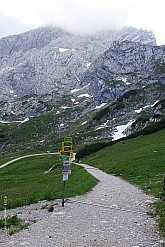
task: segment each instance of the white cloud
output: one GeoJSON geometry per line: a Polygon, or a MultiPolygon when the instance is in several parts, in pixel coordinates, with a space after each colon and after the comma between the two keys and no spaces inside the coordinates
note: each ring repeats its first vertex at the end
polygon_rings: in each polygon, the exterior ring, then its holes
{"type": "Polygon", "coordinates": [[[163,0],[124,0],[73,0],[29,0],[0,0],[0,10],[5,16],[9,16],[15,18],[25,25],[29,25],[29,28],[51,24],[64,28],[69,31],[79,33],[89,33],[97,31],[115,28],[119,28],[125,24],[134,26],[145,29],[153,30],[157,37],[158,43],[165,43],[164,30],[165,16],[164,18],[165,1],[163,0]]]}
{"type": "Polygon", "coordinates": [[[137,27],[137,28],[141,28],[153,31],[157,39],[157,43],[160,45],[164,44],[165,46],[165,39],[164,30],[165,16],[164,12],[165,8],[165,1],[163,0],[141,0],[137,1],[136,7],[132,12],[129,18],[126,23],[127,25],[131,25],[137,27]]]}
{"type": "Polygon", "coordinates": [[[113,1],[109,0],[50,0],[44,1],[32,0],[14,0],[0,0],[0,8],[5,14],[10,16],[15,17],[26,24],[31,26],[35,26],[47,24],[53,24],[58,26],[63,27],[72,32],[82,33],[86,33],[93,32],[105,29],[121,27],[126,20],[130,12],[133,7],[133,2],[136,0],[124,0],[126,1],[118,0],[113,1]]]}
{"type": "Polygon", "coordinates": [[[51,14],[48,19],[44,19],[45,23],[52,23],[65,28],[69,31],[79,33],[89,33],[102,30],[113,28],[118,28],[122,26],[127,19],[131,9],[132,9],[133,2],[127,1],[114,1],[100,0],[96,1],[92,0],[91,1],[83,0],[59,0],[61,1],[56,1],[56,5],[53,6],[51,14]]]}

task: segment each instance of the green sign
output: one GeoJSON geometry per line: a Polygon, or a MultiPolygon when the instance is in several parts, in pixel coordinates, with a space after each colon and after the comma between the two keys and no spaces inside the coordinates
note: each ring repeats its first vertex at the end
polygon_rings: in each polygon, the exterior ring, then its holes
{"type": "Polygon", "coordinates": [[[70,159],[70,157],[66,156],[60,156],[59,159],[63,161],[69,161],[70,159]]]}

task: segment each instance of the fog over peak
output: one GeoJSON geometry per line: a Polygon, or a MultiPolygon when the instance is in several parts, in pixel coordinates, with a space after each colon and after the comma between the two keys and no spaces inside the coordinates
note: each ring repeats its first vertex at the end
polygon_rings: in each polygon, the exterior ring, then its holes
{"type": "Polygon", "coordinates": [[[91,34],[95,32],[112,29],[117,29],[124,25],[127,19],[130,14],[131,9],[133,9],[133,1],[130,5],[130,1],[123,2],[118,0],[116,1],[109,1],[105,0],[101,1],[93,1],[81,0],[77,1],[73,0],[68,1],[64,0],[59,0],[61,1],[56,1],[56,5],[52,4],[51,12],[49,5],[44,11],[44,13],[40,13],[42,17],[40,20],[43,26],[49,24],[63,28],[70,32],[82,34],[91,34]]]}
{"type": "Polygon", "coordinates": [[[148,30],[152,30],[154,32],[159,44],[165,44],[164,27],[165,17],[164,13],[165,5],[165,0],[124,0],[34,0],[0,0],[0,21],[1,25],[0,32],[0,38],[5,33],[9,34],[18,33],[18,31],[22,32],[27,30],[41,26],[53,25],[54,26],[60,27],[70,32],[80,34],[91,34],[95,32],[121,28],[123,26],[131,26],[148,30]]]}
{"type": "Polygon", "coordinates": [[[46,24],[50,24],[56,26],[61,27],[70,32],[82,34],[91,34],[96,32],[101,31],[112,29],[117,29],[123,26],[127,19],[130,14],[130,12],[133,7],[133,3],[131,4],[126,2],[118,1],[111,1],[111,5],[107,0],[99,1],[79,1],[77,2],[74,0],[66,2],[65,0],[61,0],[63,1],[58,1],[57,5],[53,7],[51,12],[47,9],[42,16],[42,25],[46,24]]]}
{"type": "Polygon", "coordinates": [[[13,1],[9,0],[4,1],[0,0],[0,4],[2,3],[3,8],[5,15],[0,12],[0,19],[6,20],[0,32],[3,33],[2,30],[7,26],[11,26],[16,25],[15,30],[22,30],[21,26],[30,27],[29,28],[33,27],[51,25],[55,26],[60,27],[68,31],[73,33],[84,34],[91,34],[96,32],[101,31],[112,29],[117,29],[123,26],[130,15],[134,5],[134,0],[130,1],[130,0],[123,1],[119,0],[114,1],[108,0],[57,0],[37,1],[25,0],[22,2],[18,0],[13,1]],[[9,11],[7,3],[11,6],[10,11],[9,11]],[[11,15],[11,17],[7,17],[7,13],[11,15]],[[18,17],[16,21],[15,15],[18,17]]]}

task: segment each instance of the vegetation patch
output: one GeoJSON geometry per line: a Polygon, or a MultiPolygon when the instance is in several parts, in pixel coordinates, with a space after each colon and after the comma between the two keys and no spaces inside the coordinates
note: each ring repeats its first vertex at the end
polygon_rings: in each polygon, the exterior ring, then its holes
{"type": "MultiPolygon", "coordinates": [[[[122,138],[114,141],[104,142],[90,143],[85,145],[79,149],[78,150],[76,154],[77,161],[78,160],[79,160],[102,149],[105,147],[111,146],[119,142],[121,142],[125,140],[131,139],[136,137],[150,134],[156,132],[165,128],[165,119],[164,119],[157,123],[152,123],[148,126],[141,130],[129,135],[130,136],[124,137],[122,138]]],[[[132,126],[135,127],[133,122],[132,126]]]]}
{"type": "Polygon", "coordinates": [[[162,130],[149,135],[141,136],[127,140],[123,140],[115,144],[105,148],[91,155],[82,161],[94,166],[106,172],[123,178],[131,183],[136,185],[143,189],[146,193],[154,195],[155,197],[159,199],[155,204],[155,210],[153,214],[158,217],[158,223],[161,234],[165,237],[165,193],[163,190],[163,175],[165,172],[165,158],[164,154],[165,138],[165,129],[162,130]]]}
{"type": "Polygon", "coordinates": [[[128,100],[128,98],[130,103],[131,101],[130,100],[131,98],[135,100],[138,96],[139,99],[139,96],[142,91],[142,89],[135,89],[133,90],[129,90],[129,91],[125,93],[117,99],[119,100],[117,101],[121,102],[125,100],[128,100]]]}
{"type": "Polygon", "coordinates": [[[105,84],[110,87],[113,88],[114,88],[125,85],[125,84],[126,83],[121,80],[104,80],[105,84]]]}
{"type": "Polygon", "coordinates": [[[20,218],[16,215],[12,216],[9,216],[5,218],[1,218],[0,221],[0,229],[5,230],[10,234],[8,235],[11,235],[15,233],[21,231],[19,230],[27,229],[29,225],[29,223],[26,223],[20,218]]]}
{"type": "Polygon", "coordinates": [[[155,62],[155,69],[156,73],[161,74],[165,74],[165,62],[160,60],[160,59],[156,61],[155,62]]]}
{"type": "MultiPolygon", "coordinates": [[[[13,208],[34,203],[35,203],[41,200],[51,200],[62,197],[62,162],[58,160],[58,155],[45,155],[25,158],[18,161],[6,167],[0,169],[1,184],[0,191],[0,210],[4,210],[4,197],[7,197],[7,208],[13,208]],[[51,168],[54,163],[56,168],[49,173],[44,173],[51,168]]],[[[86,193],[92,189],[92,187],[96,185],[98,179],[96,179],[84,170],[84,168],[72,164],[71,167],[72,173],[69,177],[66,188],[66,197],[70,197],[86,193]]]]}

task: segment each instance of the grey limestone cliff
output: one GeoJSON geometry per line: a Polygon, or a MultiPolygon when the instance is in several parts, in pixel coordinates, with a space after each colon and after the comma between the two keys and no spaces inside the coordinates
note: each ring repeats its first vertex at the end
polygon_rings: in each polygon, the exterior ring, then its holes
{"type": "Polygon", "coordinates": [[[153,46],[141,44],[137,42],[125,41],[121,42],[117,41],[112,43],[109,49],[104,52],[101,56],[97,58],[91,66],[90,70],[87,71],[81,81],[82,85],[84,85],[88,82],[91,82],[88,88],[88,92],[92,94],[95,100],[100,102],[98,103],[107,102],[110,100],[116,99],[120,96],[125,92],[131,89],[141,88],[146,86],[147,84],[158,83],[165,84],[165,46],[153,46]]]}
{"type": "Polygon", "coordinates": [[[15,97],[37,94],[44,94],[52,92],[67,93],[72,89],[78,87],[81,78],[95,60],[99,56],[109,48],[113,41],[117,40],[120,41],[127,40],[139,42],[152,45],[156,44],[154,36],[152,32],[126,27],[117,31],[112,30],[108,32],[99,33],[92,36],[82,36],[68,33],[58,28],[52,27],[45,27],[32,30],[22,34],[5,37],[0,40],[0,89],[1,91],[0,100],[10,100],[15,97]]]}

